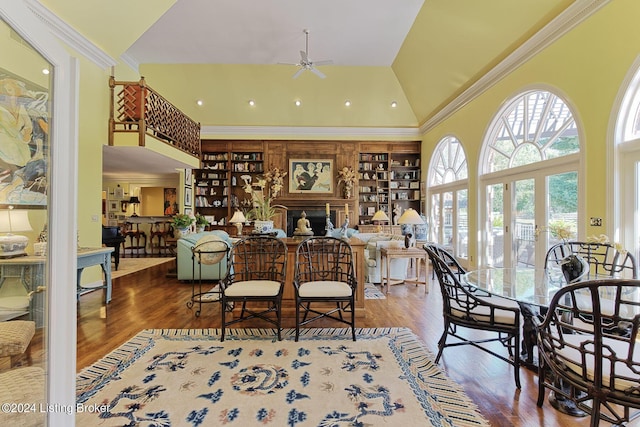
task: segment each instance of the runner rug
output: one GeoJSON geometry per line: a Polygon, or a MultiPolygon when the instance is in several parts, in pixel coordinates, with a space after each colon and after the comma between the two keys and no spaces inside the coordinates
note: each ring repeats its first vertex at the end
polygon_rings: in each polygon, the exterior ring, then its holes
{"type": "Polygon", "coordinates": [[[77,415],[76,424],[83,426],[121,426],[125,425],[172,426],[250,425],[271,426],[485,426],[489,425],[459,385],[452,381],[433,362],[433,356],[408,328],[358,329],[356,343],[351,340],[349,329],[305,329],[296,343],[289,328],[283,331],[283,341],[277,341],[271,329],[233,329],[224,342],[219,342],[219,329],[187,330],[173,329],[145,330],[95,364],[81,371],[77,377],[77,403],[96,406],[97,412],[84,412],[77,415]]]}
{"type": "Polygon", "coordinates": [[[384,293],[379,289],[379,287],[371,283],[365,283],[364,294],[365,295],[365,299],[386,299],[386,297],[384,293]]]}

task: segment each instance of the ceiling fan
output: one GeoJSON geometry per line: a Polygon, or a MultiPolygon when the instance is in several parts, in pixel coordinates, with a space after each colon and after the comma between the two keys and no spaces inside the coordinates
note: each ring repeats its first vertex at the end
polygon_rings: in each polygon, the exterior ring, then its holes
{"type": "Polygon", "coordinates": [[[309,35],[309,30],[305,29],[303,31],[305,34],[305,51],[300,51],[301,58],[299,63],[295,64],[287,64],[290,65],[295,65],[299,67],[298,71],[293,75],[294,79],[298,77],[303,72],[308,70],[312,72],[321,78],[325,78],[327,76],[316,68],[316,66],[328,65],[333,63],[333,60],[313,61],[309,59],[308,51],[309,35]]]}

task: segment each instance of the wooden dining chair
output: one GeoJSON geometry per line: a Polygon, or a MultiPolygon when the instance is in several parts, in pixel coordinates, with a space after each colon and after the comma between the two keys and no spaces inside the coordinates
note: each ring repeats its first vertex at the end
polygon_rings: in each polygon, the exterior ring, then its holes
{"type": "Polygon", "coordinates": [[[221,295],[222,309],[221,341],[224,341],[226,329],[229,325],[255,318],[259,318],[274,325],[277,331],[278,340],[281,340],[281,309],[287,262],[287,247],[283,241],[275,237],[263,235],[246,236],[236,242],[231,248],[226,276],[219,282],[221,295]],[[239,318],[227,319],[228,315],[234,310],[235,303],[242,303],[239,318]],[[266,308],[259,303],[267,304],[266,308]]]}
{"type": "Polygon", "coordinates": [[[508,363],[513,366],[515,383],[517,388],[521,388],[519,372],[520,364],[520,310],[517,302],[491,294],[482,290],[462,285],[458,275],[449,267],[448,263],[429,247],[425,247],[439,282],[443,301],[444,330],[438,342],[438,353],[434,362],[438,363],[445,348],[466,345],[470,345],[488,353],[508,363]],[[463,332],[463,328],[491,332],[492,336],[473,338],[463,332]],[[491,343],[501,343],[508,350],[508,356],[497,352],[491,347],[491,343]],[[448,337],[453,337],[455,341],[449,342],[448,337]]]}
{"type": "Polygon", "coordinates": [[[553,391],[556,399],[572,400],[579,409],[591,415],[591,427],[598,426],[601,419],[618,426],[630,419],[630,408],[640,409],[640,343],[637,338],[640,325],[640,280],[602,279],[580,282],[563,287],[553,296],[543,321],[537,321],[537,338],[539,355],[538,406],[543,407],[546,389],[553,391]]]}

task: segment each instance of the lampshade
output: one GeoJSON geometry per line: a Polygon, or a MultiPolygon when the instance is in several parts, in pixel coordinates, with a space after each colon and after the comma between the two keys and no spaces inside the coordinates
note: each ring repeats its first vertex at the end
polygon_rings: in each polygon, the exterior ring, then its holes
{"type": "Polygon", "coordinates": [[[129,200],[129,203],[132,204],[139,204],[140,202],[139,197],[135,196],[131,196],[129,200]]]}
{"type": "Polygon", "coordinates": [[[238,210],[236,210],[233,215],[229,222],[232,224],[236,224],[237,231],[237,235],[240,236],[242,235],[242,225],[246,220],[246,219],[242,211],[238,210]]]}
{"type": "Polygon", "coordinates": [[[246,222],[246,219],[242,211],[238,210],[236,210],[233,215],[229,222],[233,224],[234,223],[242,223],[246,222]]]}
{"type": "Polygon", "coordinates": [[[420,224],[426,224],[422,218],[418,213],[418,212],[411,208],[409,208],[402,214],[398,221],[399,224],[409,224],[413,225],[420,224]]]}
{"type": "Polygon", "coordinates": [[[388,221],[390,220],[386,213],[382,210],[378,210],[373,216],[371,220],[374,221],[388,221]]]}
{"type": "Polygon", "coordinates": [[[8,234],[0,237],[0,258],[11,258],[26,255],[25,249],[28,244],[28,238],[25,236],[12,234],[13,232],[26,231],[32,231],[28,216],[28,211],[24,210],[14,210],[12,206],[9,209],[0,211],[0,232],[4,232],[8,234]]]}

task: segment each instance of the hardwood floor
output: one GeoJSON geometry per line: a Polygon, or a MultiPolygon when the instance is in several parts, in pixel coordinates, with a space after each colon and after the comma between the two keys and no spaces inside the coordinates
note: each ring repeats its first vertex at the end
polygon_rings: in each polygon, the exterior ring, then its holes
{"type": "MultiPolygon", "coordinates": [[[[159,266],[114,280],[113,299],[106,309],[102,305],[103,292],[95,292],[82,296],[78,306],[78,325],[77,366],[78,370],[93,363],[145,328],[207,328],[220,326],[218,303],[205,305],[201,316],[197,318],[185,305],[191,294],[191,286],[165,276],[167,266],[159,266]]],[[[521,367],[522,390],[516,389],[511,366],[475,348],[466,346],[445,349],[440,365],[452,379],[462,385],[466,392],[493,426],[589,426],[589,418],[575,418],[559,413],[546,402],[543,408],[536,407],[537,391],[537,374],[521,367]]],[[[392,287],[386,300],[366,300],[366,317],[358,322],[357,327],[408,327],[425,342],[428,348],[435,354],[437,350],[437,342],[442,332],[441,299],[438,284],[430,280],[430,292],[425,295],[423,286],[397,285],[392,287]]],[[[284,327],[294,327],[293,319],[284,319],[284,327]]],[[[243,324],[237,325],[261,327],[265,324],[256,320],[255,324],[243,324]]]]}

